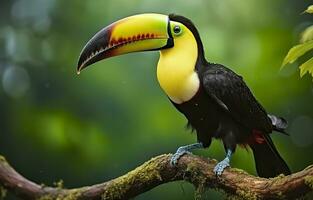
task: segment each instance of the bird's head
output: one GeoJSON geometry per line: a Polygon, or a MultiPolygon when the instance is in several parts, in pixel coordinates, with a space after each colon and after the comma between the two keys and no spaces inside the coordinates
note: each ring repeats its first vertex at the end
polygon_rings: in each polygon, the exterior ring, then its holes
{"type": "Polygon", "coordinates": [[[184,17],[172,14],[171,15],[153,14],[139,14],[122,19],[111,24],[101,30],[92,37],[85,46],[82,51],[79,58],[77,70],[78,74],[83,69],[96,62],[107,58],[132,52],[160,50],[170,49],[183,43],[189,38],[195,40],[198,44],[198,50],[203,51],[199,35],[196,29],[190,20],[184,17]]]}

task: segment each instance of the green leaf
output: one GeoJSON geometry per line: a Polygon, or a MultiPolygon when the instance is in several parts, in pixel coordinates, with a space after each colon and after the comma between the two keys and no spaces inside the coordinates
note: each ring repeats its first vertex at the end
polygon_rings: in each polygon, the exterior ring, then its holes
{"type": "Polygon", "coordinates": [[[313,74],[313,57],[311,58],[300,66],[300,76],[303,77],[307,72],[311,74],[312,76],[313,74]]]}
{"type": "Polygon", "coordinates": [[[313,78],[313,65],[310,66],[312,67],[309,67],[308,73],[310,73],[313,78]]]}
{"type": "Polygon", "coordinates": [[[300,40],[301,43],[305,43],[311,40],[313,40],[313,25],[312,25],[308,27],[302,32],[300,40]]]}
{"type": "Polygon", "coordinates": [[[284,66],[288,63],[292,63],[298,59],[300,57],[310,50],[313,49],[313,40],[310,41],[302,44],[300,44],[295,46],[290,49],[286,57],[285,57],[283,62],[282,67],[284,66]]]}
{"type": "Polygon", "coordinates": [[[303,12],[306,13],[313,14],[313,5],[311,5],[303,12]]]}

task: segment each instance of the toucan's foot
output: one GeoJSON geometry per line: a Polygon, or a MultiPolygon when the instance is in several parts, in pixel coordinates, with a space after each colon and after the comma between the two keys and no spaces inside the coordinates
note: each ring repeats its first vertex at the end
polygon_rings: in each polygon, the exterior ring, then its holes
{"type": "Polygon", "coordinates": [[[179,159],[179,158],[185,154],[192,154],[191,152],[187,150],[182,147],[179,147],[176,152],[171,158],[170,162],[171,166],[176,166],[179,159]]]}
{"type": "Polygon", "coordinates": [[[193,154],[190,151],[194,149],[196,149],[203,148],[203,147],[202,143],[194,143],[196,144],[192,144],[184,146],[179,147],[176,152],[171,158],[170,162],[171,166],[176,166],[179,159],[179,158],[185,154],[193,154]]]}
{"type": "Polygon", "coordinates": [[[214,168],[214,170],[213,170],[216,175],[220,176],[223,172],[225,168],[230,166],[229,162],[230,163],[229,157],[228,159],[226,156],[226,158],[217,164],[214,168]]]}

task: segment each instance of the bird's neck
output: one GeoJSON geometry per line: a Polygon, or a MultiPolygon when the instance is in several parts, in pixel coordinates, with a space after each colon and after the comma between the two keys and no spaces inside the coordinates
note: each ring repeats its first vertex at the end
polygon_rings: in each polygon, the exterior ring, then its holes
{"type": "Polygon", "coordinates": [[[161,87],[172,101],[178,104],[180,104],[189,100],[196,94],[199,88],[200,82],[198,75],[195,70],[195,68],[198,56],[198,50],[197,43],[192,33],[188,29],[187,33],[186,33],[178,38],[174,39],[174,47],[169,49],[165,49],[160,51],[160,58],[158,63],[157,72],[157,76],[159,83],[161,87]]]}

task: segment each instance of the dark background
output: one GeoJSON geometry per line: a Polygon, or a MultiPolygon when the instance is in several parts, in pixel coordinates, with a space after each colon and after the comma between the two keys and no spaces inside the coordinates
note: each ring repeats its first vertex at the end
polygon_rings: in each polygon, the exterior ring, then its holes
{"type": "MultiPolygon", "coordinates": [[[[157,52],[137,53],[109,59],[99,63],[83,72],[80,76],[76,76],[76,63],[81,49],[90,37],[101,28],[121,18],[134,14],[152,12],[167,14],[176,13],[191,18],[198,28],[202,38],[208,60],[224,64],[243,76],[257,98],[264,106],[268,112],[283,116],[289,121],[290,138],[280,134],[274,134],[273,139],[279,150],[293,171],[298,171],[312,163],[313,137],[313,89],[312,78],[307,75],[300,80],[297,63],[280,70],[281,63],[289,48],[298,42],[301,31],[312,22],[312,16],[299,14],[308,7],[309,1],[281,0],[230,0],[195,0],[191,1],[175,0],[168,1],[148,0],[63,1],[59,0],[1,0],[0,7],[0,151],[17,170],[32,180],[50,185],[62,179],[66,188],[77,187],[102,182],[124,174],[154,156],[175,151],[178,146],[195,142],[195,136],[185,129],[186,120],[171,104],[158,85],[156,78],[156,64],[159,56],[157,52]]],[[[189,183],[177,182],[160,186],[136,198],[140,200],[147,199],[192,199],[194,190],[189,183]]],[[[239,148],[231,161],[233,166],[255,174],[252,153],[239,148]]],[[[223,147],[219,141],[214,141],[208,150],[197,151],[194,153],[220,160],[224,157],[223,147]]],[[[220,193],[209,190],[206,195],[212,198],[223,197],[220,193]]]]}

